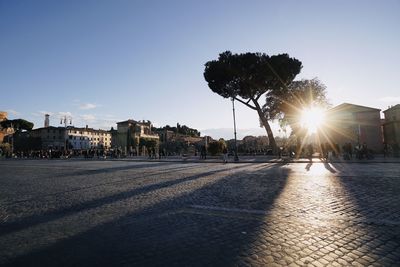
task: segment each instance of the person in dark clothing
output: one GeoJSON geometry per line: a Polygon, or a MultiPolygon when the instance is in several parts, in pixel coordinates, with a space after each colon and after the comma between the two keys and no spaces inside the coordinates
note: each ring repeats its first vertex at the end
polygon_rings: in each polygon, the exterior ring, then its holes
{"type": "Polygon", "coordinates": [[[226,163],[228,162],[228,151],[226,147],[223,149],[223,162],[226,163]]]}

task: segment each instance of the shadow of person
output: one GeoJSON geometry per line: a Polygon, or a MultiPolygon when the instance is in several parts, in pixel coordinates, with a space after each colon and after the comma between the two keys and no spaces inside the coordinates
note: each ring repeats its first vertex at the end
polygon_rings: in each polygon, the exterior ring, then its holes
{"type": "Polygon", "coordinates": [[[336,173],[336,170],[332,168],[332,167],[329,163],[325,162],[324,163],[324,167],[329,171],[332,173],[336,173]]]}
{"type": "Polygon", "coordinates": [[[312,162],[312,161],[308,163],[305,168],[307,171],[310,171],[310,169],[313,163],[312,162]]]}

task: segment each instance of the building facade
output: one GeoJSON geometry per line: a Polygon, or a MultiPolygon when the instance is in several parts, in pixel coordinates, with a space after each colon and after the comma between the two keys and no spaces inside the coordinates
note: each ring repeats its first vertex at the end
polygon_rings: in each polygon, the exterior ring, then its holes
{"type": "Polygon", "coordinates": [[[352,104],[344,103],[327,111],[326,116],[326,121],[320,132],[320,137],[321,141],[337,145],[341,148],[347,143],[351,143],[354,147],[361,144],[366,144],[368,148],[373,150],[374,152],[381,153],[383,149],[383,138],[381,126],[380,109],[379,109],[352,104]]]}
{"type": "Polygon", "coordinates": [[[48,127],[38,128],[33,130],[29,132],[29,136],[33,139],[39,139],[40,141],[40,146],[42,150],[46,150],[63,151],[67,144],[66,141],[66,131],[65,127],[58,127],[50,126],[48,127]]]}
{"type": "Polygon", "coordinates": [[[107,150],[111,148],[112,144],[111,135],[110,131],[101,130],[101,129],[97,130],[87,127],[83,128],[71,127],[67,127],[68,141],[67,141],[69,149],[77,150],[98,149],[102,149],[107,150]]]}
{"type": "Polygon", "coordinates": [[[158,148],[159,140],[159,135],[152,132],[152,125],[150,121],[137,121],[131,119],[121,122],[117,122],[117,129],[113,138],[117,142],[112,146],[121,150],[125,155],[133,153],[137,155],[141,154],[142,155],[146,153],[146,149],[144,148],[143,141],[152,141],[156,142],[158,148]]]}
{"type": "Polygon", "coordinates": [[[384,138],[385,143],[393,147],[394,146],[398,147],[400,144],[400,104],[391,107],[384,111],[383,111],[385,119],[383,124],[384,138]]]}
{"type": "Polygon", "coordinates": [[[40,140],[40,149],[45,150],[63,151],[64,149],[71,150],[79,150],[98,149],[107,150],[111,148],[111,133],[107,131],[103,130],[97,130],[87,127],[83,128],[75,127],[56,127],[50,126],[48,127],[38,128],[33,130],[29,132],[29,137],[40,140]]]}

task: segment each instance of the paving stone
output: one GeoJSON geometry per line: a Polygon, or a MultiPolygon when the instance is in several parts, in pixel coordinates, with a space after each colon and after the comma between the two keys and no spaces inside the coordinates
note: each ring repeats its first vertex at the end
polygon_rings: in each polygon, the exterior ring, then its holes
{"type": "Polygon", "coordinates": [[[365,266],[371,263],[362,257],[355,260],[355,261],[365,266]]]}
{"type": "Polygon", "coordinates": [[[330,265],[335,267],[339,267],[343,266],[343,265],[335,261],[335,262],[330,263],[330,265]]]}
{"type": "Polygon", "coordinates": [[[262,260],[266,263],[273,263],[274,262],[274,258],[272,256],[268,256],[266,257],[262,260]]]}

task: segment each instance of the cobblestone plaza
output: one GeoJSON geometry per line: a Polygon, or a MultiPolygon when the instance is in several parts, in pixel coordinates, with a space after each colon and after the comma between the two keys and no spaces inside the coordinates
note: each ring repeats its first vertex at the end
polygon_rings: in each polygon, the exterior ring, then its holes
{"type": "Polygon", "coordinates": [[[272,266],[400,266],[400,163],[284,163],[278,162],[229,164],[197,162],[158,162],[57,160],[51,161],[5,160],[0,162],[0,265],[13,266],[272,266]]]}

